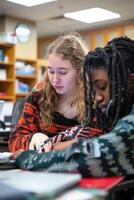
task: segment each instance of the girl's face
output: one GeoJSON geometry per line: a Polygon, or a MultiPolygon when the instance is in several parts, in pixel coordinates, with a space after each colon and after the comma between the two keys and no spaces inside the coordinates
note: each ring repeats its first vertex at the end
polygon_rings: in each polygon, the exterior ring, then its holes
{"type": "Polygon", "coordinates": [[[94,98],[95,104],[97,104],[100,109],[101,109],[103,113],[104,112],[106,111],[106,107],[109,101],[109,81],[107,73],[104,69],[92,69],[91,76],[91,80],[93,85],[94,95],[95,95],[94,98]]]}
{"type": "Polygon", "coordinates": [[[69,60],[64,60],[61,55],[57,54],[50,54],[48,58],[48,77],[51,84],[58,94],[69,95],[73,94],[75,91],[77,84],[77,71],[73,66],[69,60]]]}

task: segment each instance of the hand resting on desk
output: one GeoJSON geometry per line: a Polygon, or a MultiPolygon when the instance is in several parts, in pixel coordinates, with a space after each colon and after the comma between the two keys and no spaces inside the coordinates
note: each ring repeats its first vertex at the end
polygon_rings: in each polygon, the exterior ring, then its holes
{"type": "Polygon", "coordinates": [[[29,150],[36,150],[40,153],[41,152],[48,152],[52,150],[62,150],[66,148],[76,141],[76,139],[73,139],[69,141],[54,143],[53,145],[50,139],[50,142],[48,136],[45,135],[41,133],[35,133],[32,138],[29,146],[29,150]]]}
{"type": "Polygon", "coordinates": [[[53,150],[57,150],[58,151],[63,150],[71,145],[77,141],[77,139],[71,139],[73,140],[62,142],[61,142],[53,144],[53,150]]]}
{"type": "MultiPolygon", "coordinates": [[[[77,139],[71,139],[73,140],[62,142],[61,142],[53,144],[53,146],[50,150],[49,148],[49,144],[48,143],[44,146],[45,150],[44,148],[44,153],[47,152],[51,151],[52,150],[58,151],[63,150],[71,145],[76,142],[77,139]]],[[[10,158],[14,160],[15,160],[19,157],[17,156],[20,156],[23,151],[24,153],[24,150],[21,150],[17,151],[11,154],[10,158]]]]}
{"type": "Polygon", "coordinates": [[[68,147],[76,141],[78,140],[76,139],[75,138],[68,141],[61,142],[55,143],[52,142],[51,138],[47,140],[40,144],[40,146],[38,150],[37,149],[38,153],[45,152],[49,152],[53,150],[54,150],[58,151],[63,150],[68,147]]]}
{"type": "Polygon", "coordinates": [[[24,150],[19,150],[15,152],[10,155],[10,159],[16,160],[17,159],[19,155],[21,155],[22,152],[24,152],[24,150]]]}

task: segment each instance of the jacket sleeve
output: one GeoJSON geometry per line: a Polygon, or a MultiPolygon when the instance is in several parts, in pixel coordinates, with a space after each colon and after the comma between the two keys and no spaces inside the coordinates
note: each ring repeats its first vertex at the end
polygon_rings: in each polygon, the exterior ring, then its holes
{"type": "Polygon", "coordinates": [[[40,132],[40,130],[39,123],[40,125],[39,110],[37,105],[37,101],[38,95],[35,93],[31,93],[27,99],[25,103],[24,108],[15,130],[13,133],[11,133],[8,144],[9,146],[9,151],[13,152],[18,150],[20,149],[24,150],[28,150],[29,143],[34,133],[39,132],[40,132]]]}
{"type": "Polygon", "coordinates": [[[46,152],[48,151],[48,147],[49,145],[49,150],[53,150],[52,149],[53,144],[57,143],[71,140],[75,138],[91,138],[95,136],[103,134],[102,133],[102,131],[98,129],[86,127],[83,128],[81,125],[80,125],[67,129],[66,130],[61,132],[55,136],[51,138],[50,138],[42,143],[40,146],[40,152],[46,152]]]}
{"type": "Polygon", "coordinates": [[[127,116],[119,120],[114,129],[110,132],[102,136],[92,139],[83,138],[79,138],[78,141],[63,151],[53,151],[46,153],[38,153],[34,151],[28,151],[23,153],[17,158],[16,163],[20,168],[30,170],[46,169],[47,171],[54,172],[78,172],[87,177],[93,176],[98,177],[102,176],[125,175],[134,174],[134,110],[127,116]]]}

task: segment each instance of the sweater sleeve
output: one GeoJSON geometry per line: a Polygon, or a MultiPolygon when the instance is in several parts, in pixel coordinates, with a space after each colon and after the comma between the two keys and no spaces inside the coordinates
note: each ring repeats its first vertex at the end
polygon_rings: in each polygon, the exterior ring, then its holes
{"type": "Polygon", "coordinates": [[[51,138],[50,138],[42,143],[41,142],[40,148],[40,152],[47,152],[48,150],[48,145],[49,147],[49,151],[53,149],[52,148],[53,144],[57,143],[71,140],[75,138],[75,139],[78,138],[91,138],[102,134],[102,131],[98,129],[87,127],[83,127],[79,125],[71,128],[66,129],[66,130],[59,133],[55,136],[51,138]]]}
{"type": "Polygon", "coordinates": [[[36,93],[31,93],[28,97],[25,103],[23,111],[21,116],[19,120],[15,130],[11,135],[8,142],[9,146],[9,151],[13,152],[18,150],[20,149],[24,150],[28,150],[29,143],[34,133],[39,132],[40,132],[40,123],[39,110],[37,105],[38,93],[34,92],[36,93]]]}
{"type": "Polygon", "coordinates": [[[104,135],[93,139],[81,138],[75,143],[68,148],[63,151],[53,151],[46,153],[38,153],[34,151],[28,151],[23,153],[17,158],[16,163],[20,168],[30,170],[46,169],[47,171],[54,172],[78,172],[87,177],[93,176],[98,177],[102,176],[125,175],[134,174],[134,107],[132,112],[127,116],[119,120],[114,129],[110,132],[104,135]]]}

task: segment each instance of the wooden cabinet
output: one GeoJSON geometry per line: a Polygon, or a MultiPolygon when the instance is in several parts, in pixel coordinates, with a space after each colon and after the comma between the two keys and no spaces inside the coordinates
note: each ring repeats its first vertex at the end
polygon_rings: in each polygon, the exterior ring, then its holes
{"type": "Polygon", "coordinates": [[[22,59],[16,58],[16,63],[22,63],[24,66],[22,71],[21,69],[19,74],[17,71],[18,70],[15,70],[16,84],[16,98],[27,96],[36,83],[37,81],[38,74],[37,65],[37,61],[35,60],[22,59]],[[18,87],[17,85],[23,84],[22,85],[22,89],[19,89],[18,91],[18,87]],[[23,85],[28,87],[26,91],[25,88],[23,92],[23,85]]]}
{"type": "Polygon", "coordinates": [[[27,96],[35,84],[36,84],[38,76],[37,64],[37,60],[35,60],[15,58],[15,53],[16,55],[15,49],[15,45],[11,44],[4,43],[0,43],[0,100],[13,101],[20,97],[23,97],[27,96]],[[16,74],[16,61],[18,61],[24,63],[24,68],[26,67],[30,67],[30,65],[33,69],[33,73],[29,73],[30,69],[27,74],[27,72],[22,70],[22,72],[18,74],[17,72],[16,74]],[[23,85],[27,85],[28,87],[28,91],[23,92],[19,91],[20,92],[16,91],[16,83],[18,82],[23,85]]]}
{"type": "Polygon", "coordinates": [[[0,100],[4,100],[13,101],[15,100],[15,72],[14,68],[15,60],[15,46],[11,44],[1,43],[0,44],[0,100]]]}

